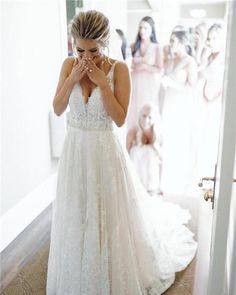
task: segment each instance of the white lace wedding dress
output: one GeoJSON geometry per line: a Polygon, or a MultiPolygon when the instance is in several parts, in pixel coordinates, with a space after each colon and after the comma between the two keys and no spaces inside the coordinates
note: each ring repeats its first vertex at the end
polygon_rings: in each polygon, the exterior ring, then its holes
{"type": "MultiPolygon", "coordinates": [[[[57,195],[53,203],[53,211],[47,279],[47,295],[131,295],[162,294],[174,282],[175,272],[184,269],[194,257],[196,249],[196,243],[193,239],[193,235],[184,224],[190,219],[189,212],[177,206],[149,196],[141,184],[125,149],[120,143],[115,130],[113,122],[104,109],[99,88],[94,89],[87,104],[84,103],[80,87],[76,84],[69,99],[70,109],[69,125],[59,165],[57,191],[57,195]]],[[[114,64],[107,76],[111,88],[113,89],[113,80],[114,64]]]]}

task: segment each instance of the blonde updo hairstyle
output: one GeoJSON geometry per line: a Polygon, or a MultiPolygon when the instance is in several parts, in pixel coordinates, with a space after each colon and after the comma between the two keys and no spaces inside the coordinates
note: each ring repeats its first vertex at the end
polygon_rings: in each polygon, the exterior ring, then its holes
{"type": "Polygon", "coordinates": [[[96,41],[103,47],[104,47],[108,48],[109,42],[109,36],[110,30],[109,21],[107,17],[100,12],[99,12],[95,10],[91,10],[84,12],[80,12],[79,14],[75,15],[72,21],[71,26],[71,34],[73,42],[73,47],[75,47],[75,40],[80,39],[87,39],[96,41]]]}

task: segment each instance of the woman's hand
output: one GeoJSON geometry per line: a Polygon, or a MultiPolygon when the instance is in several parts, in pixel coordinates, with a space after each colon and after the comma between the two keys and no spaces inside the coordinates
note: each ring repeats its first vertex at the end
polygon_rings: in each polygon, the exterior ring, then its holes
{"type": "Polygon", "coordinates": [[[142,63],[135,65],[134,70],[139,71],[148,71],[149,67],[148,64],[142,63]]]}
{"type": "Polygon", "coordinates": [[[145,57],[139,56],[135,56],[134,58],[133,56],[132,62],[135,64],[146,63],[147,61],[145,57]]]}
{"type": "Polygon", "coordinates": [[[105,76],[104,65],[104,61],[101,61],[100,66],[100,68],[96,65],[92,59],[88,58],[87,60],[86,58],[86,65],[85,63],[86,72],[90,80],[95,84],[101,87],[106,83],[107,79],[106,74],[105,76]]]}
{"type": "Polygon", "coordinates": [[[79,83],[79,81],[83,78],[87,71],[87,70],[86,66],[85,68],[86,62],[84,58],[82,58],[79,63],[78,58],[75,58],[71,72],[69,76],[69,77],[72,81],[74,84],[79,83]]]}

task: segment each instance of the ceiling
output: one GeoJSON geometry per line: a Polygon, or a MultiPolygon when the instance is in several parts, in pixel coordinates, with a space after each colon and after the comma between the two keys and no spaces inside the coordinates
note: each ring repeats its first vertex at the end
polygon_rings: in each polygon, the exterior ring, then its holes
{"type": "MultiPolygon", "coordinates": [[[[169,1],[170,3],[174,0],[126,0],[128,1],[128,10],[160,10],[164,2],[165,1],[165,2],[169,1]]],[[[222,3],[226,3],[228,1],[226,0],[202,0],[196,1],[198,0],[175,0],[175,4],[177,2],[179,2],[180,6],[181,4],[188,5],[192,5],[196,6],[197,4],[202,5],[209,5],[222,3]]]]}

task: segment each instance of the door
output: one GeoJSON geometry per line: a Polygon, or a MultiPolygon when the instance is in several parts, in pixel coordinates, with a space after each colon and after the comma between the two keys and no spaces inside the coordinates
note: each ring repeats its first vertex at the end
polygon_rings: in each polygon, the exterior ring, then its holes
{"type": "Polygon", "coordinates": [[[234,180],[235,180],[232,184],[232,198],[230,208],[231,212],[230,212],[229,233],[228,238],[227,249],[227,253],[226,274],[226,294],[236,294],[236,282],[235,278],[236,268],[236,148],[235,150],[235,154],[234,173],[234,180]]]}
{"type": "MultiPolygon", "coordinates": [[[[199,229],[199,248],[197,258],[194,288],[193,295],[221,295],[226,294],[224,289],[225,279],[226,254],[230,211],[230,205],[232,193],[232,186],[233,172],[236,138],[236,122],[235,118],[236,110],[236,101],[235,97],[236,91],[235,71],[236,65],[236,35],[233,28],[236,28],[236,1],[228,1],[228,19],[227,44],[226,61],[224,85],[223,98],[223,110],[220,134],[218,157],[214,183],[214,207],[210,201],[206,202],[202,199],[201,203],[199,229]]],[[[206,177],[214,177],[213,175],[206,175],[206,177]]],[[[212,181],[210,178],[206,181],[212,181]]],[[[210,197],[208,194],[204,197],[210,197]]]]}

